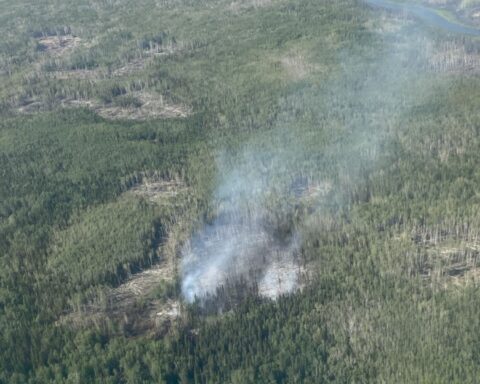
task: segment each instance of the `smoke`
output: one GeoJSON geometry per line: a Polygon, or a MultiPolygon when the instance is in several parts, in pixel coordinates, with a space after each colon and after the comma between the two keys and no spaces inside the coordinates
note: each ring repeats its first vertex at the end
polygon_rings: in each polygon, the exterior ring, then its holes
{"type": "Polygon", "coordinates": [[[209,296],[214,296],[220,287],[240,281],[261,296],[274,299],[281,295],[292,293],[301,287],[306,269],[301,256],[301,227],[314,225],[305,214],[301,220],[296,220],[299,207],[313,199],[316,211],[344,205],[351,199],[368,199],[369,190],[365,186],[370,172],[382,163],[387,155],[384,150],[393,136],[398,134],[399,122],[418,101],[428,96],[428,90],[422,97],[409,88],[424,65],[420,42],[425,41],[423,36],[404,19],[398,19],[400,34],[396,29],[382,26],[379,32],[371,31],[366,45],[356,45],[339,51],[337,69],[328,80],[318,84],[304,84],[279,102],[282,112],[277,115],[274,129],[257,133],[235,151],[226,151],[217,156],[218,186],[213,197],[216,210],[213,219],[203,224],[184,247],[181,260],[182,293],[186,301],[191,302],[209,296]]]}
{"type": "Polygon", "coordinates": [[[233,159],[225,154],[219,155],[217,160],[220,181],[214,197],[217,208],[215,218],[200,229],[184,247],[182,261],[182,292],[185,299],[190,302],[208,295],[213,295],[218,287],[241,280],[249,288],[257,290],[260,294],[273,298],[293,291],[297,286],[300,278],[296,258],[299,242],[296,234],[281,230],[271,217],[271,211],[267,206],[276,193],[275,189],[278,185],[273,182],[277,172],[281,171],[282,155],[269,152],[261,154],[255,149],[244,149],[241,154],[233,159]]]}

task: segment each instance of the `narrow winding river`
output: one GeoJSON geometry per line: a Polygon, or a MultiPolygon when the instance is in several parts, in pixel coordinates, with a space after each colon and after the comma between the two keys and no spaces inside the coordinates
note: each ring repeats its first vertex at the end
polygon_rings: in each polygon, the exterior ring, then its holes
{"type": "Polygon", "coordinates": [[[393,11],[405,12],[425,22],[430,25],[441,28],[450,32],[476,36],[480,36],[480,29],[478,29],[460,24],[453,21],[449,20],[442,16],[434,9],[419,5],[406,3],[401,3],[385,0],[365,0],[367,4],[376,7],[382,8],[393,11]]]}

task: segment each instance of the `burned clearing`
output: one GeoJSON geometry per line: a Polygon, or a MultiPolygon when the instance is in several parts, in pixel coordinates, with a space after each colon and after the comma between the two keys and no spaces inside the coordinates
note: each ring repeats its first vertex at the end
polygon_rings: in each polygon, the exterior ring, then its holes
{"type": "Polygon", "coordinates": [[[185,246],[182,253],[182,276],[183,282],[182,293],[188,302],[193,302],[196,298],[200,300],[209,295],[215,296],[217,288],[231,284],[241,283],[246,291],[257,292],[259,295],[274,299],[297,291],[303,284],[305,268],[300,265],[301,261],[298,254],[298,246],[294,241],[283,244],[270,235],[256,223],[249,221],[240,224],[236,219],[225,218],[213,226],[208,225],[185,246]]]}

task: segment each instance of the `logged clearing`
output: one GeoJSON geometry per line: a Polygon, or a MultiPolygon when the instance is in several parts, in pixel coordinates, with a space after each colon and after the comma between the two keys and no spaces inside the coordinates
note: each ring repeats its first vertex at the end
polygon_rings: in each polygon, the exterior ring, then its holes
{"type": "Polygon", "coordinates": [[[76,47],[82,42],[81,38],[71,35],[66,35],[62,36],[51,36],[43,37],[37,40],[39,50],[47,53],[47,54],[59,56],[64,54],[70,51],[76,47]]]}
{"type": "Polygon", "coordinates": [[[113,70],[112,75],[118,77],[128,76],[136,74],[142,71],[154,62],[155,58],[158,58],[172,55],[178,52],[180,52],[186,49],[186,45],[183,43],[177,43],[175,44],[157,45],[153,45],[147,49],[142,51],[140,56],[113,70]]]}
{"type": "Polygon", "coordinates": [[[167,199],[172,198],[177,196],[181,193],[186,192],[187,188],[183,182],[176,180],[165,180],[152,178],[148,178],[140,184],[134,187],[130,191],[130,193],[148,200],[151,202],[159,204],[163,203],[167,199]]]}
{"type": "MultiPolygon", "coordinates": [[[[182,314],[182,305],[178,299],[158,293],[167,288],[175,285],[177,274],[177,254],[183,241],[182,233],[186,233],[180,221],[177,226],[169,232],[163,242],[156,251],[158,262],[148,268],[132,275],[122,284],[113,288],[106,288],[92,301],[85,305],[76,306],[76,309],[59,319],[58,323],[82,328],[92,325],[100,325],[112,321],[122,326],[132,335],[150,332],[161,334],[169,330],[171,323],[182,314]]],[[[125,193],[141,199],[145,199],[157,206],[168,204],[178,204],[178,198],[188,190],[186,186],[181,180],[166,180],[154,175],[148,176],[142,174],[142,181],[125,193]]]]}
{"type": "Polygon", "coordinates": [[[68,100],[62,103],[67,107],[87,107],[93,110],[105,119],[114,120],[137,120],[141,121],[149,119],[170,118],[184,118],[190,115],[192,112],[191,108],[186,105],[180,104],[175,104],[165,101],[162,95],[144,92],[135,92],[130,95],[135,101],[135,104],[123,106],[112,104],[104,104],[96,100],[68,100]]]}
{"type": "Polygon", "coordinates": [[[418,244],[422,244],[426,251],[421,262],[420,274],[423,278],[438,287],[444,288],[457,287],[472,283],[478,283],[480,275],[480,244],[476,241],[440,241],[434,237],[427,240],[423,240],[418,244]]]}
{"type": "Polygon", "coordinates": [[[135,274],[126,282],[118,287],[111,290],[107,296],[111,314],[120,314],[128,308],[133,305],[138,298],[148,296],[159,282],[170,282],[174,280],[175,270],[172,262],[165,261],[155,265],[151,268],[135,274]]]}
{"type": "Polygon", "coordinates": [[[445,283],[446,287],[455,286],[461,286],[472,283],[477,283],[480,276],[480,261],[479,259],[480,243],[468,242],[455,247],[440,247],[438,251],[440,255],[439,266],[436,273],[444,275],[446,281],[445,283]]]}
{"type": "Polygon", "coordinates": [[[159,284],[172,283],[175,278],[175,268],[171,260],[166,260],[148,269],[136,274],[119,287],[106,290],[103,297],[88,305],[82,306],[80,310],[72,312],[60,319],[58,323],[70,325],[76,327],[85,327],[93,324],[100,325],[110,320],[121,324],[124,328],[128,328],[133,335],[149,331],[164,331],[166,326],[181,315],[181,305],[179,301],[171,299],[164,300],[154,299],[152,295],[159,284]]]}

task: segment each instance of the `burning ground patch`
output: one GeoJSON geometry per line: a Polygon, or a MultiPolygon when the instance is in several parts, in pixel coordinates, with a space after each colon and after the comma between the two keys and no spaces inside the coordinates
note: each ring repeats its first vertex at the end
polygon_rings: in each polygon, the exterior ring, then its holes
{"type": "Polygon", "coordinates": [[[223,286],[240,282],[253,291],[258,291],[259,295],[273,299],[281,295],[293,292],[299,288],[302,272],[296,257],[298,252],[298,243],[295,239],[281,241],[268,232],[264,227],[254,220],[237,221],[237,217],[223,218],[213,225],[207,225],[188,242],[183,251],[182,266],[182,292],[185,299],[189,302],[211,295],[215,295],[217,289],[223,286]]]}
{"type": "Polygon", "coordinates": [[[252,144],[235,158],[225,158],[222,153],[217,160],[220,181],[214,194],[214,212],[192,235],[183,248],[180,268],[182,295],[187,302],[193,302],[197,300],[208,308],[213,308],[218,301],[218,310],[223,310],[233,307],[234,303],[240,301],[250,293],[266,298],[275,299],[281,296],[293,293],[301,289],[306,278],[305,262],[301,254],[301,240],[297,224],[294,220],[295,212],[305,205],[313,207],[329,193],[332,187],[328,180],[313,182],[306,176],[299,176],[291,179],[284,174],[277,174],[286,155],[282,152],[254,152],[252,144]],[[280,181],[275,190],[272,180],[276,178],[280,181]]]}
{"type": "Polygon", "coordinates": [[[285,260],[273,260],[266,269],[262,278],[258,284],[258,289],[259,295],[267,298],[274,299],[280,295],[289,294],[301,288],[303,284],[302,279],[306,272],[304,268],[288,258],[285,260]]]}

